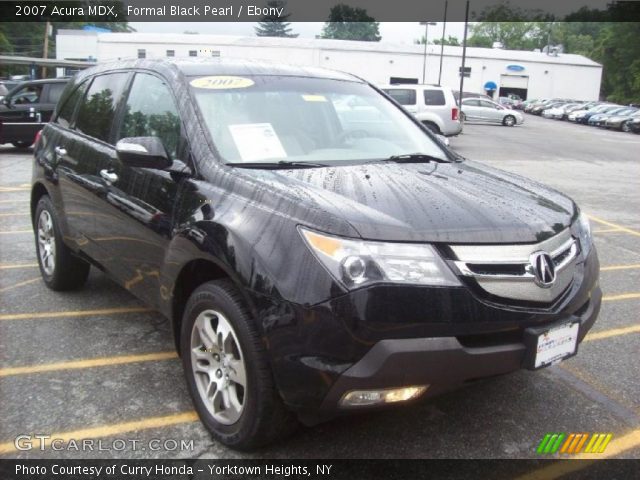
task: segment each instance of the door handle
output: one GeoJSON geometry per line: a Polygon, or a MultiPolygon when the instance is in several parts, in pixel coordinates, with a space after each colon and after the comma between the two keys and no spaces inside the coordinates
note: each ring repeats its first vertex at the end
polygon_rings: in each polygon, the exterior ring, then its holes
{"type": "Polygon", "coordinates": [[[66,154],[67,156],[67,151],[65,148],[58,146],[57,145],[54,149],[55,154],[59,157],[64,157],[66,154]]]}
{"type": "Polygon", "coordinates": [[[114,172],[110,171],[106,169],[104,169],[100,171],[100,175],[103,179],[109,183],[113,183],[117,181],[118,179],[118,175],[114,172]]]}

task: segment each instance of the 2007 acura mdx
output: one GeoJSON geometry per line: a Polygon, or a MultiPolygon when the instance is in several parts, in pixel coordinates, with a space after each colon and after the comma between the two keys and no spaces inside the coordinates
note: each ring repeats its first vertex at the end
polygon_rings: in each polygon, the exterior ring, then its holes
{"type": "Polygon", "coordinates": [[[44,282],[53,290],[78,289],[85,281],[92,264],[171,320],[189,389],[201,420],[218,440],[237,449],[265,444],[290,431],[298,419],[310,425],[337,415],[428,397],[474,379],[547,366],[573,355],[595,320],[600,307],[599,264],[587,220],[571,199],[542,185],[462,158],[439,143],[428,130],[386,95],[359,78],[330,71],[237,61],[187,60],[135,60],[102,65],[81,72],[68,84],[51,123],[44,128],[36,145],[31,208],[39,263],[44,282]]]}

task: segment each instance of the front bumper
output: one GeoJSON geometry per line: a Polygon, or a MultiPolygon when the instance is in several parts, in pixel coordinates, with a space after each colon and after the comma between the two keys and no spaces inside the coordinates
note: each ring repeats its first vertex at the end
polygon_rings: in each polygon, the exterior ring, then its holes
{"type": "MultiPolygon", "coordinates": [[[[470,347],[463,345],[457,337],[434,337],[430,338],[381,340],[359,361],[341,375],[330,390],[319,411],[330,416],[338,411],[340,401],[347,392],[355,390],[368,390],[419,385],[430,385],[423,398],[432,396],[473,380],[506,374],[524,368],[528,368],[529,353],[524,341],[488,346],[470,347]]],[[[579,322],[578,342],[582,341],[593,325],[599,313],[602,295],[598,287],[592,294],[587,306],[579,315],[570,315],[546,326],[547,328],[570,322],[579,322]]]]}
{"type": "Polygon", "coordinates": [[[579,321],[579,341],[583,338],[597,317],[602,296],[598,283],[599,263],[595,246],[588,258],[577,264],[572,284],[552,305],[510,304],[493,297],[488,297],[469,285],[462,287],[413,287],[380,285],[357,290],[314,305],[295,304],[264,297],[259,308],[265,342],[278,389],[285,403],[308,424],[340,414],[339,401],[347,391],[355,389],[377,389],[430,384],[425,396],[432,396],[473,379],[504,374],[527,366],[526,336],[528,329],[542,329],[572,321],[579,321]]]}

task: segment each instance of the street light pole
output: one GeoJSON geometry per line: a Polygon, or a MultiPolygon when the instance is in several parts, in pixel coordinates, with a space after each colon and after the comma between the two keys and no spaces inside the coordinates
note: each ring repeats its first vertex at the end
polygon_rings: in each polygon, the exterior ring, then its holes
{"type": "Polygon", "coordinates": [[[420,22],[420,25],[425,25],[424,51],[423,56],[423,70],[422,83],[425,84],[426,82],[426,67],[427,55],[428,33],[428,26],[431,25],[433,26],[436,25],[436,22],[420,22]]]}
{"type": "Polygon", "coordinates": [[[441,43],[440,61],[439,68],[438,85],[441,85],[442,70],[443,64],[443,57],[445,38],[445,34],[447,18],[448,0],[445,0],[444,16],[441,43]]]}

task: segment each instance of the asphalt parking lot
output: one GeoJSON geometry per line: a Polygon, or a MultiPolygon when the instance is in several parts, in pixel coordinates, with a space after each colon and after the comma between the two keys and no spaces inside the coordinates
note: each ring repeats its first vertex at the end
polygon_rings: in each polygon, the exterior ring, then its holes
{"type": "Polygon", "coordinates": [[[590,216],[602,267],[601,280],[605,298],[599,319],[581,347],[579,355],[559,365],[535,372],[524,371],[474,384],[424,403],[382,413],[353,416],[299,431],[291,439],[248,455],[232,451],[213,441],[195,417],[183,378],[180,363],[174,355],[169,323],[94,269],[84,290],[64,294],[48,291],[39,278],[28,211],[31,153],[0,145],[0,456],[7,458],[498,458],[537,458],[536,447],[547,432],[608,432],[614,436],[602,457],[640,458],[640,385],[637,365],[640,352],[640,324],[637,317],[640,300],[640,135],[612,132],[527,115],[523,126],[466,125],[464,134],[451,140],[451,146],[466,157],[534,178],[572,196],[590,216]],[[65,439],[100,439],[113,450],[89,451],[15,450],[14,439],[18,434],[43,434],[65,439]],[[113,440],[140,440],[135,451],[132,444],[113,440]],[[155,451],[146,442],[158,438],[155,451]],[[179,449],[182,440],[191,448],[179,449]]]}

